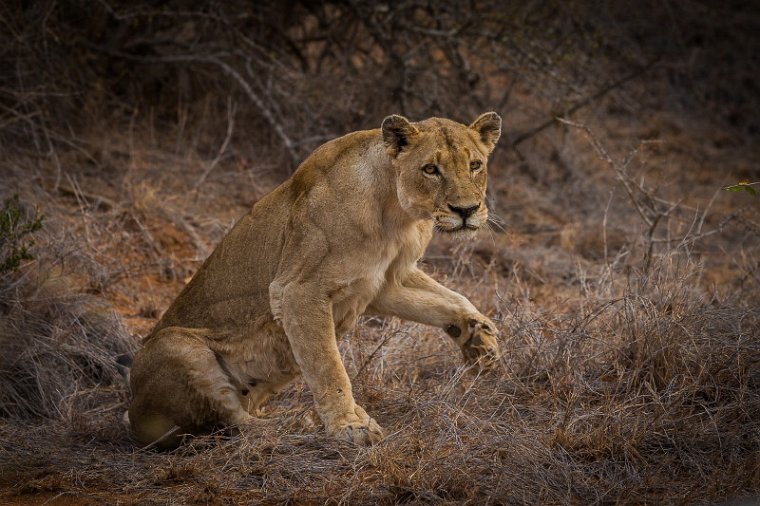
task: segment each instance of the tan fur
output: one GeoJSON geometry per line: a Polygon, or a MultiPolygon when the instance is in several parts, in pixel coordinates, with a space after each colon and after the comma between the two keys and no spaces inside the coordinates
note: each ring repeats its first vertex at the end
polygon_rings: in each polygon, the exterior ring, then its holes
{"type": "Polygon", "coordinates": [[[176,445],[178,433],[202,431],[218,425],[246,424],[268,398],[301,373],[311,390],[320,416],[329,434],[364,444],[381,440],[384,431],[354,400],[350,382],[340,357],[336,338],[352,327],[360,315],[367,313],[397,316],[445,329],[460,346],[467,362],[488,368],[498,356],[495,326],[464,297],[440,285],[416,266],[435,230],[467,235],[486,223],[486,161],[500,135],[501,119],[494,113],[486,113],[469,126],[436,117],[415,124],[398,115],[386,118],[381,129],[351,133],[320,146],[287,181],[263,198],[235,225],[166,312],[135,358],[131,373],[132,402],[127,417],[136,437],[147,445],[166,435],[160,445],[176,445]],[[479,207],[464,221],[461,209],[479,207]],[[438,174],[427,174],[430,164],[437,166],[438,174]]]}

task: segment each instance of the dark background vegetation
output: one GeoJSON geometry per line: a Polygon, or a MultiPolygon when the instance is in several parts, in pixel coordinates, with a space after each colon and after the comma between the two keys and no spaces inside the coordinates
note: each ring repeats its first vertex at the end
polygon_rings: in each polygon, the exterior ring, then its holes
{"type": "Polygon", "coordinates": [[[66,504],[265,503],[678,504],[711,503],[760,497],[760,198],[720,190],[741,180],[760,181],[760,10],[751,2],[664,1],[616,2],[539,1],[133,2],[42,1],[0,3],[0,196],[4,203],[0,232],[0,501],[13,504],[66,504]],[[328,439],[313,417],[309,390],[299,381],[274,401],[259,433],[200,437],[170,454],[139,449],[119,422],[128,399],[122,364],[223,234],[256,200],[283,180],[321,143],[353,130],[377,128],[385,116],[399,112],[414,120],[436,115],[467,123],[489,109],[502,114],[505,131],[489,168],[493,227],[471,243],[435,239],[424,260],[425,269],[471,299],[501,327],[504,357],[498,371],[476,379],[461,367],[455,348],[435,330],[393,319],[364,320],[340,345],[359,400],[391,433],[386,441],[367,450],[328,439]]]}

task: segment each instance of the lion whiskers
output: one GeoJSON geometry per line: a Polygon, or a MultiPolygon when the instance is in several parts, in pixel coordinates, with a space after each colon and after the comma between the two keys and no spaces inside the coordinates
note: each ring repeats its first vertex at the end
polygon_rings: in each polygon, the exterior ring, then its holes
{"type": "Polygon", "coordinates": [[[501,233],[506,233],[506,227],[505,229],[506,222],[500,216],[490,213],[487,222],[488,227],[491,229],[501,233]]]}

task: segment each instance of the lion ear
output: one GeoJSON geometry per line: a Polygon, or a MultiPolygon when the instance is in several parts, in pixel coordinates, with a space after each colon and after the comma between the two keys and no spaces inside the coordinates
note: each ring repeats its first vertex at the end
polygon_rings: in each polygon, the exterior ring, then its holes
{"type": "Polygon", "coordinates": [[[398,115],[391,115],[384,119],[381,127],[383,139],[387,151],[390,156],[395,157],[401,152],[403,148],[409,144],[418,133],[417,128],[408,121],[405,117],[398,115]]]}
{"type": "Polygon", "coordinates": [[[496,112],[488,112],[479,116],[469,127],[473,129],[477,132],[482,142],[488,149],[489,153],[492,152],[501,134],[502,119],[496,112]]]}

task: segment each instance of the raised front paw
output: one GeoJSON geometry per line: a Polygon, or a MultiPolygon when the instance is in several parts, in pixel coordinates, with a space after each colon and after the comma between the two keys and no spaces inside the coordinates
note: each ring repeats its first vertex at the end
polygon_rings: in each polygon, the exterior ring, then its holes
{"type": "Polygon", "coordinates": [[[467,364],[472,365],[476,365],[482,369],[488,369],[493,368],[499,357],[499,350],[497,338],[499,333],[493,323],[487,318],[481,315],[467,319],[467,338],[461,345],[462,353],[467,364]]]}
{"type": "Polygon", "coordinates": [[[356,406],[354,413],[350,413],[345,416],[341,417],[330,423],[326,424],[327,432],[334,437],[341,439],[350,441],[356,444],[366,446],[380,442],[384,437],[384,431],[375,420],[369,417],[362,407],[356,406]]]}

